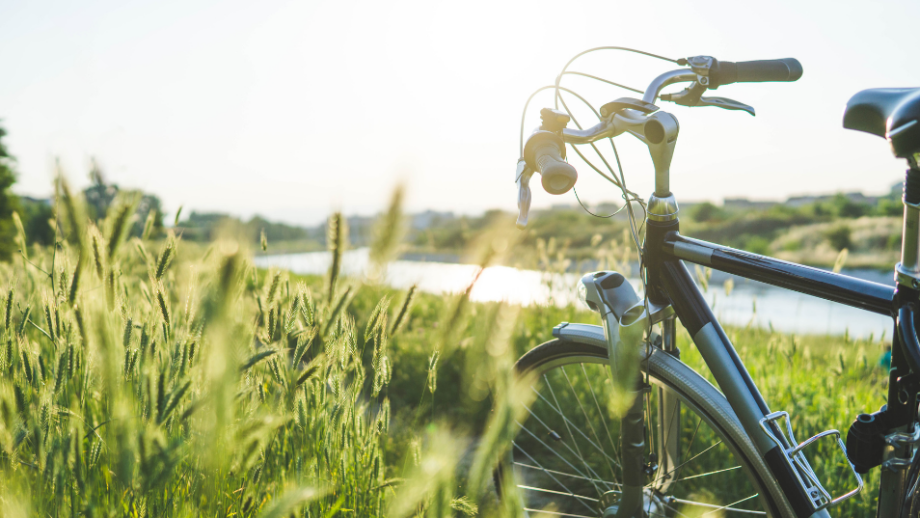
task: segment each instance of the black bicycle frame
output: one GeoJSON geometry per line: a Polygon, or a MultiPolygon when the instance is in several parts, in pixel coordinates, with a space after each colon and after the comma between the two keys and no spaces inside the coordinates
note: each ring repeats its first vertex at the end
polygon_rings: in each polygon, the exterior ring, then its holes
{"type": "MultiPolygon", "coordinates": [[[[671,304],[678,318],[690,334],[719,385],[743,425],[779,482],[798,517],[806,518],[815,514],[813,501],[797,481],[797,477],[778,443],[766,433],[761,424],[771,411],[682,261],[686,261],[750,279],[891,317],[894,329],[888,409],[892,425],[907,425],[916,418],[916,395],[899,398],[900,377],[909,371],[908,360],[900,344],[906,339],[899,336],[896,318],[907,304],[905,298],[916,301],[916,291],[897,288],[771,258],[685,237],[679,234],[679,224],[676,220],[665,222],[648,220],[645,253],[646,277],[649,300],[657,304],[671,304]]],[[[790,447],[783,434],[772,421],[768,426],[786,449],[790,447]]]]}

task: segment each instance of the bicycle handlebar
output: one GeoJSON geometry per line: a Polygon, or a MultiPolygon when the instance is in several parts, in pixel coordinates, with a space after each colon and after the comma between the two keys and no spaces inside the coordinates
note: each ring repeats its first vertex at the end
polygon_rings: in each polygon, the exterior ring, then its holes
{"type": "Polygon", "coordinates": [[[551,194],[563,194],[571,189],[575,184],[577,180],[577,173],[574,167],[561,159],[560,155],[560,151],[557,145],[553,143],[546,143],[535,150],[535,163],[537,171],[541,174],[541,182],[545,190],[551,194]]]}
{"type": "Polygon", "coordinates": [[[710,88],[715,88],[724,85],[743,82],[789,82],[798,80],[803,75],[803,68],[799,61],[793,58],[766,60],[740,62],[716,61],[709,74],[711,81],[710,88]]]}
{"type": "Polygon", "coordinates": [[[564,126],[569,119],[568,115],[547,109],[540,112],[545,123],[524,144],[516,178],[519,192],[519,211],[518,226],[523,227],[526,223],[530,202],[529,177],[534,172],[540,172],[542,186],[548,193],[556,195],[564,194],[573,188],[577,179],[576,169],[565,161],[565,144],[588,144],[604,138],[612,138],[625,132],[632,133],[649,144],[656,170],[656,193],[660,176],[663,180],[663,192],[667,192],[667,175],[677,133],[677,121],[671,117],[674,126],[672,138],[661,142],[646,139],[645,123],[657,116],[655,103],[664,88],[670,84],[691,82],[695,84],[677,94],[666,94],[662,99],[686,106],[715,106],[726,109],[746,111],[753,115],[753,107],[722,97],[701,97],[704,91],[728,84],[746,82],[789,82],[798,80],[804,72],[799,61],[793,58],[739,62],[719,61],[711,56],[696,56],[679,60],[678,64],[691,66],[663,73],[654,79],[644,91],[641,102],[635,100],[636,106],[627,105],[603,116],[600,122],[593,127],[582,129],[571,129],[564,126]],[[643,103],[650,105],[652,109],[643,109],[643,103]]]}
{"type": "Polygon", "coordinates": [[[564,161],[565,151],[565,144],[561,137],[555,133],[548,131],[542,130],[537,132],[528,140],[524,155],[527,163],[531,165],[535,171],[540,173],[542,186],[548,193],[556,195],[567,193],[577,182],[577,173],[574,167],[564,161]]]}

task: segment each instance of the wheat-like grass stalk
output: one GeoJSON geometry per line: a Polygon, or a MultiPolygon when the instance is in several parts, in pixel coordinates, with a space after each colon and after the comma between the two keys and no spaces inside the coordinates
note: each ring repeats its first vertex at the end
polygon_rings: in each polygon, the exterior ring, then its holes
{"type": "Polygon", "coordinates": [[[107,236],[107,257],[110,262],[114,260],[119,249],[130,229],[130,223],[135,214],[136,207],[139,201],[139,196],[135,194],[124,194],[120,193],[116,199],[106,218],[107,236]]]}
{"type": "Polygon", "coordinates": [[[44,304],[44,314],[48,328],[48,332],[52,341],[55,341],[56,330],[55,329],[55,321],[52,315],[51,302],[47,300],[44,304]]]}
{"type": "Polygon", "coordinates": [[[115,279],[115,271],[108,271],[105,280],[105,292],[106,302],[109,312],[113,310],[115,306],[115,298],[116,294],[115,287],[116,282],[115,279]]]}
{"type": "Polygon", "coordinates": [[[313,340],[316,333],[316,329],[311,327],[311,328],[301,333],[297,338],[296,346],[292,358],[292,366],[296,368],[302,361],[313,340]]]}
{"type": "Polygon", "coordinates": [[[141,238],[142,240],[146,240],[150,238],[156,221],[157,215],[157,209],[150,209],[147,216],[142,233],[141,238]]]}
{"type": "Polygon", "coordinates": [[[23,335],[26,324],[29,322],[29,318],[31,313],[31,305],[28,305],[24,311],[21,317],[20,323],[17,331],[17,335],[21,337],[23,335]]]}
{"type": "Polygon", "coordinates": [[[5,306],[5,328],[10,329],[12,314],[13,298],[14,292],[13,288],[10,288],[6,299],[5,306]]]}
{"type": "Polygon", "coordinates": [[[66,180],[58,162],[57,167],[57,179],[56,184],[59,198],[63,203],[66,219],[70,226],[71,230],[71,237],[77,241],[82,249],[85,249],[85,223],[86,219],[82,207],[82,201],[77,199],[72,192],[68,182],[66,180]]]}
{"type": "Polygon", "coordinates": [[[77,260],[71,280],[67,299],[70,305],[75,305],[76,300],[84,262],[81,249],[80,255],[77,260]]]}
{"type": "Polygon", "coordinates": [[[156,263],[155,275],[154,276],[157,281],[161,280],[167,269],[171,263],[174,255],[175,244],[172,238],[167,240],[167,241],[156,263]]]}
{"type": "Polygon", "coordinates": [[[156,290],[156,298],[158,306],[163,322],[168,329],[171,324],[170,314],[165,294],[162,286],[158,286],[156,290]]]}
{"type": "Polygon", "coordinates": [[[16,238],[16,242],[19,246],[22,254],[25,259],[28,260],[27,240],[23,224],[17,211],[12,211],[12,218],[17,231],[16,238]]]}
{"type": "Polygon", "coordinates": [[[369,256],[371,263],[371,268],[368,276],[373,280],[380,280],[387,263],[397,254],[399,246],[407,230],[402,210],[404,194],[404,186],[399,184],[392,194],[387,211],[376,222],[373,229],[373,238],[370,249],[369,256]]]}
{"type": "Polygon", "coordinates": [[[105,278],[105,265],[102,240],[102,237],[95,225],[91,225],[89,229],[89,233],[92,247],[93,259],[95,270],[100,280],[105,278]]]}
{"type": "Polygon", "coordinates": [[[275,272],[272,276],[271,282],[267,293],[266,300],[266,305],[271,305],[274,300],[281,278],[281,272],[275,272]]]}
{"type": "Polygon", "coordinates": [[[440,351],[435,350],[429,358],[427,384],[429,391],[432,395],[436,392],[437,386],[437,366],[440,355],[440,351]]]}
{"type": "Polygon", "coordinates": [[[329,271],[328,278],[327,303],[331,303],[335,294],[336,283],[340,274],[342,256],[347,242],[347,224],[341,213],[337,212],[330,217],[327,229],[327,247],[332,255],[332,260],[329,271]]]}
{"type": "Polygon", "coordinates": [[[127,318],[125,322],[123,333],[123,347],[127,350],[131,343],[132,335],[134,327],[133,319],[127,318]]]}
{"type": "Polygon", "coordinates": [[[400,307],[390,331],[390,335],[395,335],[404,323],[408,321],[409,312],[417,289],[417,284],[413,284],[407,291],[403,303],[400,307]]]}

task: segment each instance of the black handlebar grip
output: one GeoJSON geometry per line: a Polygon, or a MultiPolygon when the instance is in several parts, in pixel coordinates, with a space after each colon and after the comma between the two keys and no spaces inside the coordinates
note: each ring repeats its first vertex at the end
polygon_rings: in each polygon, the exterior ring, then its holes
{"type": "Polygon", "coordinates": [[[559,147],[555,142],[547,140],[539,144],[534,151],[534,162],[535,168],[541,175],[541,182],[545,190],[550,194],[559,195],[568,192],[575,184],[577,180],[577,174],[576,169],[562,159],[559,147]]]}
{"type": "Polygon", "coordinates": [[[718,61],[716,65],[710,70],[711,88],[739,82],[789,82],[798,80],[803,75],[803,68],[799,61],[793,58],[738,62],[718,61]]]}

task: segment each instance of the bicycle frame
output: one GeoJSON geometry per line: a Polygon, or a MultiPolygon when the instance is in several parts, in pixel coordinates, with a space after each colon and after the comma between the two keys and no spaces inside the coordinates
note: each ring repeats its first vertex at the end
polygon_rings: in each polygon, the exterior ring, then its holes
{"type": "MultiPolygon", "coordinates": [[[[791,448],[775,421],[768,419],[772,412],[747,371],[729,339],[707,304],[682,260],[762,282],[892,317],[894,327],[897,310],[897,291],[892,287],[733,249],[679,235],[679,221],[675,218],[667,222],[648,220],[645,254],[647,269],[647,288],[650,301],[657,304],[671,304],[683,326],[687,329],[722,391],[783,489],[797,517],[828,516],[823,509],[815,513],[815,493],[809,495],[803,490],[800,473],[782,450],[791,448]]],[[[898,397],[898,375],[908,370],[895,333],[889,389],[889,410],[905,427],[914,421],[916,415],[910,408],[911,397],[902,402],[898,397]]],[[[903,499],[905,470],[883,474],[878,516],[897,516],[903,499]]],[[[907,457],[909,452],[890,450],[887,456],[907,457]]]]}

